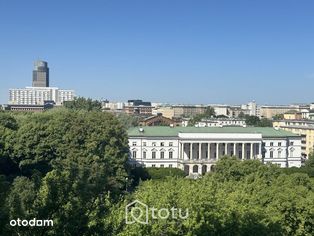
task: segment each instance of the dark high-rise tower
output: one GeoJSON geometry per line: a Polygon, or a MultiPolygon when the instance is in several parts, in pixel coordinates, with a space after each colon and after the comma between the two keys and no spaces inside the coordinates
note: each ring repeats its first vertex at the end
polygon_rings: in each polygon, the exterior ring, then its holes
{"type": "Polygon", "coordinates": [[[49,87],[49,72],[48,63],[44,61],[36,61],[34,64],[33,77],[33,81],[32,86],[35,87],[49,87]]]}

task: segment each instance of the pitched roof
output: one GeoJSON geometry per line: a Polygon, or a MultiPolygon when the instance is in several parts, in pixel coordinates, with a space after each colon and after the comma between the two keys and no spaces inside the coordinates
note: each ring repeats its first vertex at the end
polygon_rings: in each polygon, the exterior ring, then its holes
{"type": "Polygon", "coordinates": [[[165,137],[163,136],[172,137],[176,137],[180,133],[261,133],[263,137],[298,137],[299,135],[288,131],[282,130],[278,130],[274,128],[270,127],[179,127],[157,126],[146,126],[144,127],[134,127],[128,130],[128,135],[137,137],[141,136],[146,137],[165,137]],[[142,128],[143,132],[140,131],[142,128]]]}

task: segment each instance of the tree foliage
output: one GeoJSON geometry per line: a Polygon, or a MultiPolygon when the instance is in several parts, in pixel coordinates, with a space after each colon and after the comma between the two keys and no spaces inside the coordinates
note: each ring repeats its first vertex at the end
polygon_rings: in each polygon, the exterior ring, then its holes
{"type": "Polygon", "coordinates": [[[0,235],[21,235],[25,236],[50,235],[167,235],[286,235],[314,235],[314,186],[313,171],[314,155],[310,156],[303,168],[282,169],[273,165],[265,165],[256,160],[239,161],[237,158],[223,157],[216,164],[215,171],[207,174],[196,180],[186,179],[183,170],[164,168],[142,168],[131,171],[127,164],[127,159],[129,150],[125,124],[109,113],[76,109],[57,109],[38,114],[20,114],[0,113],[0,235]],[[134,200],[139,200],[150,207],[171,209],[173,207],[188,210],[188,218],[153,219],[149,213],[149,224],[125,224],[125,206],[134,200]],[[54,227],[13,227],[9,225],[10,220],[17,219],[53,219],[54,227]]]}
{"type": "Polygon", "coordinates": [[[102,219],[108,212],[108,208],[111,203],[118,200],[124,188],[129,169],[127,165],[128,149],[128,142],[125,130],[117,119],[109,113],[79,110],[57,109],[38,114],[29,114],[9,115],[0,124],[0,140],[1,144],[0,169],[0,183],[1,189],[0,202],[2,211],[0,215],[1,223],[5,222],[0,229],[0,235],[96,235],[101,233],[104,227],[102,219]],[[10,227],[8,223],[10,219],[54,219],[54,227],[48,228],[10,227]]]}
{"type": "Polygon", "coordinates": [[[125,113],[120,113],[116,115],[117,118],[122,125],[125,129],[130,129],[128,128],[134,127],[139,125],[140,117],[134,115],[130,115],[125,113]]]}
{"type": "Polygon", "coordinates": [[[249,126],[264,127],[272,127],[272,121],[266,118],[262,118],[260,119],[259,117],[255,116],[245,115],[246,124],[249,126]]]}
{"type": "Polygon", "coordinates": [[[74,98],[74,100],[72,101],[65,101],[63,106],[69,109],[76,110],[97,111],[101,111],[102,107],[102,106],[101,102],[97,100],[93,100],[90,98],[87,99],[83,97],[77,97],[79,98],[74,98]]]}
{"type": "MultiPolygon", "coordinates": [[[[264,165],[257,161],[248,160],[243,162],[232,158],[224,158],[217,163],[216,171],[197,180],[186,179],[170,177],[161,181],[151,180],[142,182],[138,189],[127,199],[113,207],[114,211],[105,220],[111,227],[111,235],[206,235],[308,235],[312,235],[314,231],[314,181],[305,174],[298,173],[289,175],[284,174],[279,167],[272,165],[264,165]],[[148,224],[124,224],[125,220],[124,212],[126,204],[135,199],[145,203],[149,208],[153,207],[159,209],[176,207],[184,210],[188,209],[189,213],[187,219],[169,217],[165,219],[159,218],[153,220],[151,211],[148,212],[148,224]]],[[[143,206],[135,205],[143,210],[143,206]]]]}
{"type": "Polygon", "coordinates": [[[272,117],[274,121],[275,120],[280,120],[284,119],[284,114],[277,114],[272,117]]]}
{"type": "Polygon", "coordinates": [[[215,111],[213,107],[208,106],[205,110],[206,111],[202,114],[198,114],[193,117],[192,118],[189,122],[189,125],[193,125],[192,126],[201,121],[203,120],[201,119],[209,119],[213,117],[215,117],[215,111]]]}

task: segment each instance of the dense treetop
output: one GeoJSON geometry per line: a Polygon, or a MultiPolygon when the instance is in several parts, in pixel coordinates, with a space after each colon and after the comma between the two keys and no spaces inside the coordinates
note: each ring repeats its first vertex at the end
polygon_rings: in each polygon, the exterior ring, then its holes
{"type": "Polygon", "coordinates": [[[310,157],[303,168],[282,169],[272,165],[264,165],[260,162],[251,160],[242,161],[229,157],[222,158],[217,164],[214,173],[209,173],[196,180],[186,179],[183,171],[176,169],[140,168],[131,170],[127,163],[128,151],[128,138],[125,129],[134,123],[128,116],[117,117],[109,113],[91,109],[80,109],[66,108],[47,111],[43,113],[16,113],[0,112],[0,235],[24,235],[28,236],[49,235],[191,235],[314,235],[314,179],[314,156],[310,157]],[[153,219],[149,218],[149,224],[125,224],[125,206],[134,200],[139,200],[150,207],[161,208],[175,208],[188,209],[189,213],[187,219],[153,219]],[[53,219],[54,227],[10,227],[9,221],[16,218],[25,219],[53,219]]]}

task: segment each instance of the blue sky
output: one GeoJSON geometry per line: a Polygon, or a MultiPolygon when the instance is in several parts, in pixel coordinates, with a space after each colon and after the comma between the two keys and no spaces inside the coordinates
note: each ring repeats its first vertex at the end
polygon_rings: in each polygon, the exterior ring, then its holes
{"type": "Polygon", "coordinates": [[[78,95],[95,98],[116,101],[138,98],[145,100],[176,103],[244,103],[254,99],[260,104],[282,104],[308,102],[314,102],[314,1],[308,0],[262,0],[256,1],[228,0],[188,0],[137,0],[45,1],[0,0],[0,103],[7,103],[9,88],[31,86],[33,61],[40,58],[49,62],[51,85],[67,89],[75,89],[78,95]]]}

